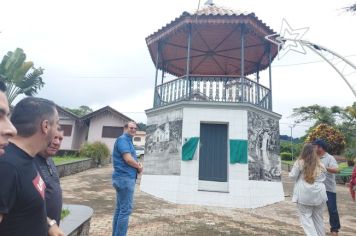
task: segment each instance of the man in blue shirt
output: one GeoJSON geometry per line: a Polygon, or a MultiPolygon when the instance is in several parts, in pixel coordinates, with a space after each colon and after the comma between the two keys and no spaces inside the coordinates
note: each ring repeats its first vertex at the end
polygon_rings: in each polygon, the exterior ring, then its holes
{"type": "Polygon", "coordinates": [[[133,198],[137,174],[143,172],[143,167],[138,161],[132,140],[134,135],[136,134],[137,126],[135,122],[131,121],[124,125],[124,134],[117,138],[113,151],[113,163],[114,171],[112,175],[112,179],[113,185],[116,190],[116,207],[113,219],[113,229],[112,236],[124,236],[127,234],[129,219],[133,206],[133,198]]]}

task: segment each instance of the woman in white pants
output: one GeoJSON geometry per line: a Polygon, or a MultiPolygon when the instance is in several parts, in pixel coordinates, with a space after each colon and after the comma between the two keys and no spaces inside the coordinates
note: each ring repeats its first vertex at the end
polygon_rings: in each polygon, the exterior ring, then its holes
{"type": "Polygon", "coordinates": [[[325,236],[325,231],[323,219],[323,208],[327,200],[326,190],[324,184],[326,169],[317,156],[314,148],[312,144],[306,144],[303,148],[301,155],[294,164],[289,176],[296,181],[295,182],[292,201],[297,203],[298,212],[299,214],[301,223],[305,233],[308,236],[325,236]]]}

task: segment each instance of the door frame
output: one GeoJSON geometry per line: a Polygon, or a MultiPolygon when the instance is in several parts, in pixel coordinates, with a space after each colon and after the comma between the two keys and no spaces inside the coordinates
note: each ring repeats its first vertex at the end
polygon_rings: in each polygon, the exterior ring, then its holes
{"type": "Polygon", "coordinates": [[[228,193],[229,191],[229,152],[230,154],[229,147],[229,122],[213,121],[200,121],[199,124],[199,137],[201,136],[201,132],[200,128],[201,124],[210,124],[215,125],[213,124],[220,125],[218,124],[226,125],[227,129],[227,153],[226,157],[227,163],[226,169],[227,177],[227,181],[225,182],[210,181],[202,180],[199,179],[199,175],[200,155],[200,141],[199,144],[199,151],[197,167],[198,171],[198,176],[197,174],[198,182],[198,191],[220,192],[228,193]]]}

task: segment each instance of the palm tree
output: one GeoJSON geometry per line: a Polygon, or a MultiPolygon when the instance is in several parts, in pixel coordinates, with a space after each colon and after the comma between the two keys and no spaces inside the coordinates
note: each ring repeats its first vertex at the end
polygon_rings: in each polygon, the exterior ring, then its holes
{"type": "Polygon", "coordinates": [[[23,94],[30,96],[34,96],[44,85],[41,75],[43,74],[43,68],[35,68],[33,62],[29,61],[25,61],[26,59],[26,55],[22,49],[18,48],[13,52],[9,51],[4,57],[0,65],[0,79],[6,84],[7,88],[6,94],[10,105],[18,95],[23,94]]]}
{"type": "Polygon", "coordinates": [[[347,12],[351,12],[356,13],[356,3],[353,4],[347,7],[345,7],[345,9],[347,12]]]}

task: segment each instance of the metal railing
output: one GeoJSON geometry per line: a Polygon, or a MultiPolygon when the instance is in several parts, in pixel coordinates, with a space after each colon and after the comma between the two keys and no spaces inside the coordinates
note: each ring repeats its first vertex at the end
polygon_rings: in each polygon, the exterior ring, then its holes
{"type": "Polygon", "coordinates": [[[195,101],[204,101],[222,103],[249,103],[271,111],[271,93],[269,89],[245,77],[245,78],[226,76],[200,76],[192,75],[188,78],[185,76],[169,81],[157,86],[155,93],[154,107],[159,107],[174,103],[182,100],[195,101]]]}

